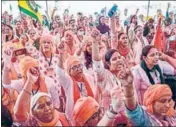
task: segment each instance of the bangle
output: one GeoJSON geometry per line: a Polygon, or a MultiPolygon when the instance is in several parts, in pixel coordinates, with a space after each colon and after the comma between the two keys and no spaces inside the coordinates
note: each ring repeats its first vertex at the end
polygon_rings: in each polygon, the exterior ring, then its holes
{"type": "Polygon", "coordinates": [[[119,112],[115,112],[111,104],[109,107],[109,110],[112,114],[117,115],[118,113],[119,112]]]}
{"type": "Polygon", "coordinates": [[[23,91],[30,95],[31,95],[31,93],[24,89],[23,90],[23,91]]]}
{"type": "Polygon", "coordinates": [[[107,112],[105,113],[108,118],[111,119],[116,119],[116,117],[113,118],[108,116],[108,113],[107,112]]]}

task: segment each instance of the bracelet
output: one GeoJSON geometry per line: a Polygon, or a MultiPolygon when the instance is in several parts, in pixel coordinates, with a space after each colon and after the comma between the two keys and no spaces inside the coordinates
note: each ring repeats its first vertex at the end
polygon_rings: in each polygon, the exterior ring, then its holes
{"type": "Polygon", "coordinates": [[[23,89],[23,91],[30,95],[32,94],[27,91],[28,90],[23,89]]]}
{"type": "Polygon", "coordinates": [[[113,118],[109,117],[107,112],[105,113],[108,118],[111,119],[116,119],[116,117],[113,118]]]}

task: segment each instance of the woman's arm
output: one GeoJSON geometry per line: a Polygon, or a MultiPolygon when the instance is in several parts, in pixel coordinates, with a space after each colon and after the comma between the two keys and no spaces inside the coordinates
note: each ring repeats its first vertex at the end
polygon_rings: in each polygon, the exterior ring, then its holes
{"type": "Polygon", "coordinates": [[[30,110],[30,105],[31,97],[32,85],[37,81],[38,77],[32,75],[31,72],[28,71],[27,74],[27,81],[26,81],[22,91],[20,93],[17,99],[16,103],[14,107],[14,111],[15,119],[19,122],[23,122],[27,120],[28,119],[28,115],[30,110]]]}
{"type": "Polygon", "coordinates": [[[133,76],[131,72],[131,71],[126,68],[124,68],[120,73],[122,72],[122,76],[119,77],[121,77],[120,80],[121,81],[124,94],[125,98],[125,102],[124,100],[126,107],[130,110],[135,110],[137,105],[137,100],[134,93],[135,93],[134,87],[133,84],[133,76]],[[125,75],[123,74],[124,72],[122,71],[125,71],[125,75]]]}
{"type": "Polygon", "coordinates": [[[101,57],[99,53],[99,45],[97,39],[96,41],[98,34],[99,36],[99,31],[95,29],[94,29],[91,36],[92,36],[92,57],[94,61],[100,61],[101,59],[101,57]]]}
{"type": "Polygon", "coordinates": [[[160,58],[164,60],[165,61],[166,61],[176,69],[176,59],[173,58],[161,52],[160,53],[160,58]]]}

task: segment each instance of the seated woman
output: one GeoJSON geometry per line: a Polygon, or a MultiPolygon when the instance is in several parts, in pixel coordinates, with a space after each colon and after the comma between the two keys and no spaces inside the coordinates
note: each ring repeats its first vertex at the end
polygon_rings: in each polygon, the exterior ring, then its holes
{"type": "MultiPolygon", "coordinates": [[[[95,83],[94,85],[94,80],[92,76],[88,74],[86,74],[83,70],[83,66],[81,62],[77,57],[73,56],[68,57],[68,58],[65,62],[65,68],[64,65],[64,51],[59,53],[60,56],[58,61],[58,65],[56,67],[56,72],[59,83],[60,84],[62,85],[65,91],[66,95],[66,107],[65,111],[68,116],[68,117],[71,121],[71,117],[73,109],[73,108],[77,100],[82,97],[87,96],[95,97],[96,99],[97,88],[95,83]],[[65,71],[66,69],[66,73],[65,71]]],[[[63,48],[62,50],[64,50],[63,48]]]]}
{"type": "Polygon", "coordinates": [[[27,83],[27,71],[31,69],[31,68],[35,68],[34,73],[33,71],[34,76],[37,72],[38,76],[38,79],[32,85],[32,95],[34,95],[39,92],[43,92],[48,93],[50,94],[53,100],[53,102],[56,108],[59,109],[60,107],[60,103],[59,94],[60,92],[58,88],[54,82],[50,77],[43,77],[43,75],[40,75],[38,68],[39,68],[38,62],[36,60],[29,56],[25,56],[22,60],[21,58],[19,65],[22,77],[24,78],[16,80],[11,80],[9,77],[9,69],[7,65],[6,65],[4,70],[3,71],[3,84],[4,88],[10,89],[14,89],[15,90],[19,93],[23,90],[24,84],[27,83]]]}
{"type": "Polygon", "coordinates": [[[28,78],[25,84],[23,89],[20,93],[14,108],[15,115],[15,119],[16,117],[18,123],[19,123],[23,126],[70,126],[70,124],[66,117],[63,113],[58,112],[55,108],[53,104],[53,101],[50,95],[46,93],[41,92],[36,94],[31,98],[32,86],[33,83],[36,82],[37,78],[37,75],[33,75],[31,71],[35,69],[33,68],[31,68],[31,69],[27,71],[27,76],[28,78]]]}
{"type": "Polygon", "coordinates": [[[131,73],[126,73],[126,75],[122,78],[123,80],[123,85],[125,98],[126,98],[124,102],[125,102],[127,115],[130,120],[133,124],[135,126],[176,126],[176,122],[175,115],[173,107],[174,104],[171,98],[172,97],[172,93],[171,90],[168,85],[162,84],[158,84],[150,86],[146,91],[144,95],[144,104],[143,102],[144,107],[141,106],[134,95],[133,77],[131,73]]]}
{"type": "Polygon", "coordinates": [[[142,51],[142,57],[141,55],[142,61],[139,65],[138,65],[133,68],[132,71],[134,78],[134,84],[136,89],[137,95],[138,93],[139,104],[143,104],[143,99],[145,91],[147,90],[150,85],[158,84],[162,84],[165,82],[164,79],[163,74],[167,74],[172,75],[176,74],[176,69],[174,69],[174,65],[175,66],[173,58],[167,56],[163,54],[161,54],[162,59],[167,61],[159,61],[159,53],[157,49],[154,46],[150,45],[149,46],[145,46],[142,51]]]}

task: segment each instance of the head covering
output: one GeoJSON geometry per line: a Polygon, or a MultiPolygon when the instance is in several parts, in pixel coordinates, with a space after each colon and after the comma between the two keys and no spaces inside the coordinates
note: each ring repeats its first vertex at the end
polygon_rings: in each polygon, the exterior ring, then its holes
{"type": "Polygon", "coordinates": [[[39,99],[44,96],[49,97],[51,100],[51,96],[49,94],[42,92],[38,92],[38,93],[34,95],[31,99],[30,106],[31,113],[32,115],[32,110],[36,104],[39,99]]]}
{"type": "MultiPolygon", "coordinates": [[[[172,92],[168,85],[164,84],[155,84],[157,85],[153,85],[148,88],[144,95],[144,102],[143,102],[144,104],[142,105],[146,106],[148,112],[149,111],[151,113],[153,113],[153,106],[154,102],[158,100],[160,98],[167,95],[172,96],[172,92]]],[[[167,113],[166,114],[166,115],[171,116],[173,116],[174,112],[174,111],[173,107],[170,107],[167,113]]]]}
{"type": "Polygon", "coordinates": [[[89,96],[87,97],[83,97],[77,100],[77,101],[74,107],[73,114],[73,119],[82,126],[86,123],[86,121],[90,119],[92,115],[96,113],[98,111],[99,105],[94,98],[93,98],[89,96]]]}
{"type": "MultiPolygon", "coordinates": [[[[44,97],[48,97],[52,100],[50,95],[46,93],[40,92],[36,94],[32,97],[30,104],[30,111],[31,115],[33,115],[32,112],[33,114],[32,110],[36,104],[37,102],[40,98],[46,96],[44,97]]],[[[58,113],[55,109],[54,113],[54,117],[52,121],[47,123],[45,123],[37,119],[36,116],[32,116],[34,117],[38,120],[38,124],[41,126],[55,126],[56,124],[59,120],[59,111],[58,113]]]]}
{"type": "Polygon", "coordinates": [[[100,31],[101,34],[104,34],[108,32],[108,35],[110,30],[109,26],[108,26],[105,24],[103,25],[100,20],[102,20],[100,19],[104,17],[105,16],[100,16],[99,19],[99,24],[96,28],[100,31]]]}
{"type": "Polygon", "coordinates": [[[19,65],[20,70],[23,77],[26,77],[27,72],[30,68],[34,67],[38,67],[39,65],[36,59],[33,58],[29,56],[26,56],[20,60],[19,65]]]}
{"type": "Polygon", "coordinates": [[[40,51],[43,52],[42,45],[43,42],[46,41],[50,41],[52,46],[51,48],[51,52],[53,52],[54,41],[53,37],[49,34],[43,34],[40,39],[40,51]]]}
{"type": "Polygon", "coordinates": [[[68,57],[68,59],[66,61],[66,62],[65,66],[68,74],[69,74],[70,69],[73,63],[76,62],[80,62],[80,61],[77,57],[73,56],[72,56],[68,57]]]}

